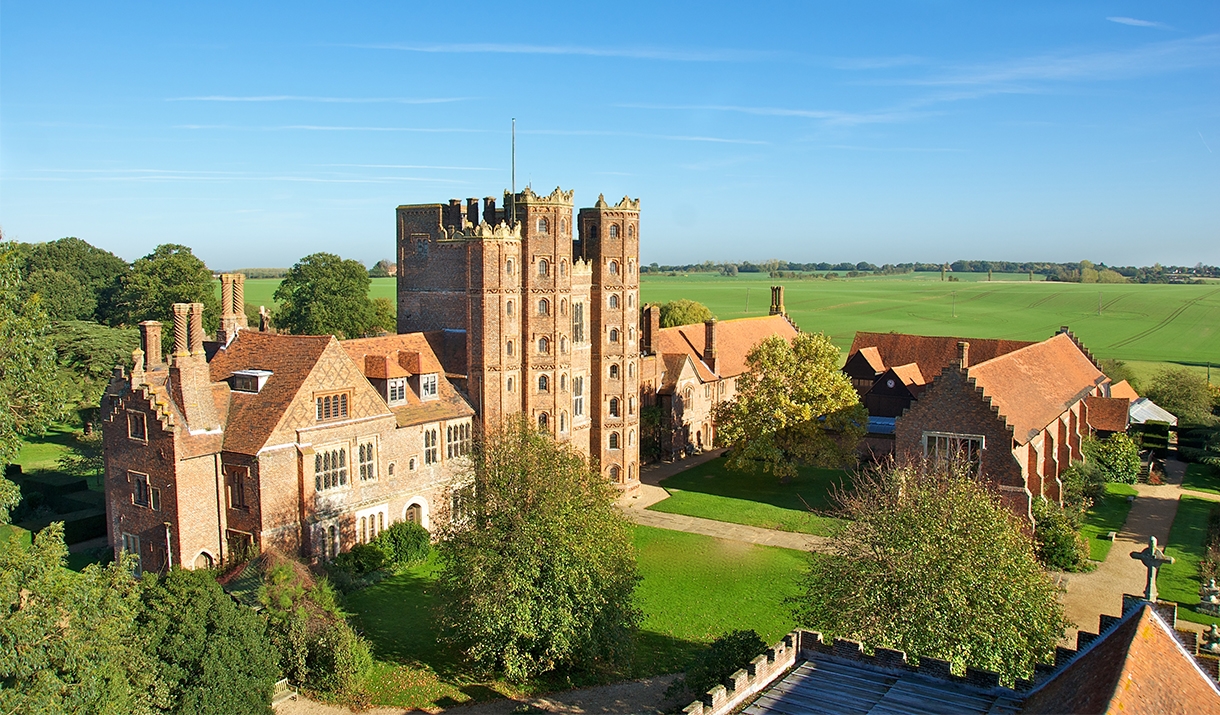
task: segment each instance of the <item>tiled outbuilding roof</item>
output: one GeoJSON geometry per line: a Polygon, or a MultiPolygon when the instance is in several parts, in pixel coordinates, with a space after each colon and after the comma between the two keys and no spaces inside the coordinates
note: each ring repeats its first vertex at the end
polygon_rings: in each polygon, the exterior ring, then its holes
{"type": "Polygon", "coordinates": [[[970,342],[969,364],[977,364],[1034,344],[1026,341],[916,335],[897,333],[878,333],[861,331],[856,333],[849,356],[873,347],[879,355],[884,365],[876,371],[881,372],[884,367],[914,363],[918,365],[922,374],[932,381],[946,367],[956,363],[958,356],[958,342],[970,342]]]}
{"type": "Polygon", "coordinates": [[[1130,402],[1136,400],[1140,397],[1126,379],[1119,382],[1112,384],[1109,391],[1109,396],[1113,398],[1122,398],[1126,399],[1130,402]]]}
{"type": "MultiPolygon", "coordinates": [[[[975,363],[968,368],[968,374],[999,409],[1000,414],[1014,430],[1014,437],[1019,444],[1025,444],[1070,407],[1107,379],[1067,333],[1060,333],[1043,342],[1031,344],[987,361],[975,363]]],[[[970,343],[970,354],[974,356],[974,344],[970,343]]]]}
{"type": "Polygon", "coordinates": [[[672,327],[660,330],[655,341],[658,352],[664,354],[676,353],[690,355],[703,382],[712,382],[719,378],[735,377],[749,371],[746,357],[750,350],[771,335],[779,335],[790,342],[798,333],[797,329],[782,315],[760,317],[721,321],[716,324],[716,337],[717,369],[713,372],[703,358],[706,345],[706,326],[702,323],[672,327]]]}
{"type": "Polygon", "coordinates": [[[1125,432],[1128,426],[1128,415],[1130,403],[1126,398],[1104,397],[1090,396],[1086,398],[1087,422],[1092,429],[1097,431],[1118,432],[1125,432]]]}

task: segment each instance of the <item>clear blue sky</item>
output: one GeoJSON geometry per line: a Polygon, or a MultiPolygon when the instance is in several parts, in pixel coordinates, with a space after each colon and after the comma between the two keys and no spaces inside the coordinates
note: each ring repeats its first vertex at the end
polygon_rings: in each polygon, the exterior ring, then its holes
{"type": "Polygon", "coordinates": [[[497,195],[509,186],[509,118],[518,120],[518,186],[575,188],[578,207],[628,194],[642,199],[644,262],[766,259],[888,262],[955,259],[1094,260],[1118,264],[1220,262],[1220,2],[845,3],[504,3],[81,3],[4,1],[0,6],[0,224],[6,237],[33,242],[75,235],[132,260],[164,242],[187,243],[214,268],[284,265],[323,249],[368,262],[393,255],[395,205],[497,195]]]}

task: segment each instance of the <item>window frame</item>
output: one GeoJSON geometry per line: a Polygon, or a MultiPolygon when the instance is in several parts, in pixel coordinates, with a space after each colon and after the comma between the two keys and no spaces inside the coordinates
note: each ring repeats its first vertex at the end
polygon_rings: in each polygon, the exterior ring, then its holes
{"type": "Polygon", "coordinates": [[[141,410],[126,410],[127,418],[127,431],[129,439],[145,444],[148,444],[147,414],[141,410]],[[138,430],[133,429],[136,425],[140,426],[138,430]],[[139,434],[135,434],[137,430],[139,434]],[[139,418],[137,420],[132,418],[139,418]]]}
{"type": "Polygon", "coordinates": [[[375,482],[378,477],[377,463],[379,450],[376,435],[357,440],[357,474],[361,482],[375,482]]]}
{"type": "Polygon", "coordinates": [[[337,390],[315,393],[315,422],[332,422],[349,418],[350,414],[351,390],[337,390]]]}
{"type": "Polygon", "coordinates": [[[426,373],[419,376],[419,384],[420,396],[421,401],[429,401],[439,398],[439,373],[426,373]]]}

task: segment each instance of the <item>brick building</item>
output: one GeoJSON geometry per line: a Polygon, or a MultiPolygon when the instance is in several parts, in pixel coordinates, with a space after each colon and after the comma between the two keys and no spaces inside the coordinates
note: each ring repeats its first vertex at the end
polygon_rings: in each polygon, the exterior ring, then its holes
{"type": "Polygon", "coordinates": [[[451,386],[426,338],[400,335],[398,344],[341,343],[331,336],[294,336],[247,330],[242,310],[242,276],[222,276],[222,320],[217,342],[204,342],[201,304],[175,304],[171,363],[162,361],[160,322],[141,323],[142,343],[129,373],[118,369],[103,399],[108,534],[113,548],[139,554],[142,568],[209,567],[248,547],[274,547],[309,558],[326,558],[370,538],[394,521],[409,519],[428,525],[431,513],[445,505],[467,476],[472,410],[451,386]]]}
{"type": "Polygon", "coordinates": [[[638,484],[640,339],[638,322],[639,201],[625,198],[613,207],[600,196],[594,206],[574,213],[573,192],[557,189],[543,197],[528,188],[516,194],[506,192],[500,209],[494,198],[457,200],[444,204],[405,205],[397,207],[398,333],[426,332],[439,344],[446,371],[469,398],[474,410],[488,426],[520,414],[587,456],[615,483],[627,489],[638,484]]]}

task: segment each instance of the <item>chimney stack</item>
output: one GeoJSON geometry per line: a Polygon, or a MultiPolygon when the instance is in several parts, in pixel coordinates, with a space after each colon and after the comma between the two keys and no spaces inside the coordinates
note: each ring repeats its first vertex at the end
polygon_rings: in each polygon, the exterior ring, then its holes
{"type": "Polygon", "coordinates": [[[771,303],[769,315],[786,315],[783,297],[784,286],[771,286],[771,303]]]}
{"type": "Polygon", "coordinates": [[[203,318],[203,303],[188,303],[189,317],[189,327],[188,331],[189,349],[190,355],[194,357],[203,357],[205,354],[203,346],[204,339],[203,318]]]}
{"type": "Polygon", "coordinates": [[[144,354],[146,369],[151,370],[161,367],[162,363],[162,349],[161,345],[162,325],[159,321],[144,321],[139,324],[141,336],[141,348],[144,354]]]}
{"type": "Polygon", "coordinates": [[[969,342],[961,341],[958,344],[958,358],[959,366],[963,369],[969,368],[969,342]]]}
{"type": "Polygon", "coordinates": [[[188,327],[190,312],[190,304],[184,303],[176,303],[172,305],[173,317],[174,358],[176,363],[182,358],[190,356],[188,337],[188,327]]]}
{"type": "Polygon", "coordinates": [[[220,278],[222,283],[221,308],[221,315],[222,319],[231,315],[231,307],[233,303],[233,293],[234,283],[232,274],[221,274],[220,278]]]}
{"type": "Polygon", "coordinates": [[[483,220],[489,225],[494,226],[498,224],[496,212],[496,198],[488,196],[484,198],[484,207],[483,220]]]}
{"type": "Polygon", "coordinates": [[[466,220],[473,226],[478,226],[480,222],[479,211],[479,200],[476,198],[466,198],[466,220]]]}
{"type": "Polygon", "coordinates": [[[644,307],[643,311],[642,332],[643,332],[641,344],[642,351],[646,354],[654,355],[657,354],[660,326],[660,313],[659,306],[651,304],[644,307]]]}
{"type": "Polygon", "coordinates": [[[236,316],[240,327],[248,327],[248,322],[245,311],[244,292],[244,274],[233,274],[233,300],[232,311],[236,316]]]}
{"type": "Polygon", "coordinates": [[[703,360],[714,373],[717,372],[717,353],[716,340],[717,322],[714,317],[704,322],[705,328],[705,344],[703,360]]]}

